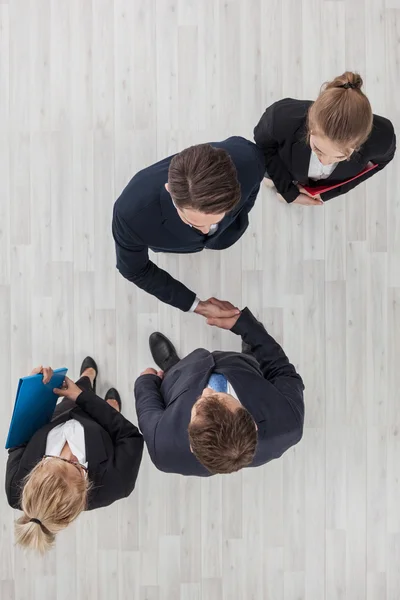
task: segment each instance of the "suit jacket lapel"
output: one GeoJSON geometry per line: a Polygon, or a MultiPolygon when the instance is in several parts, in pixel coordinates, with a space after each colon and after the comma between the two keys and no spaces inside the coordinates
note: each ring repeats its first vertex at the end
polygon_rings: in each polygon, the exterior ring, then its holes
{"type": "Polygon", "coordinates": [[[292,156],[293,174],[294,180],[305,185],[308,184],[308,174],[310,158],[311,150],[302,142],[296,142],[292,147],[292,156]]]}
{"type": "Polygon", "coordinates": [[[296,134],[296,141],[292,146],[292,154],[291,159],[292,169],[292,173],[294,180],[304,184],[304,185],[308,184],[308,173],[311,153],[311,149],[307,142],[307,133],[306,126],[304,123],[298,130],[296,134]]]}
{"type": "Polygon", "coordinates": [[[207,385],[209,377],[215,366],[215,362],[212,354],[208,351],[204,349],[197,349],[183,359],[167,373],[162,383],[161,392],[167,408],[188,389],[192,389],[196,399],[207,385]]]}
{"type": "Polygon", "coordinates": [[[350,160],[346,160],[339,162],[336,168],[326,180],[323,181],[336,182],[345,181],[354,176],[358,174],[365,166],[365,161],[361,155],[357,151],[351,156],[350,160]]]}
{"type": "Polygon", "coordinates": [[[97,468],[98,465],[108,460],[108,457],[102,433],[102,428],[94,421],[86,415],[86,413],[77,407],[73,411],[71,416],[81,423],[83,425],[85,432],[85,438],[86,460],[88,462],[89,470],[89,476],[91,475],[91,471],[97,468]]]}

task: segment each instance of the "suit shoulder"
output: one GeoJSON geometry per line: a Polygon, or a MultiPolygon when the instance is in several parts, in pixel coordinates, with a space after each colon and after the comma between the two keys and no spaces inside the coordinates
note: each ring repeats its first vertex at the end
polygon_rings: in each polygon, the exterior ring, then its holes
{"type": "Polygon", "coordinates": [[[312,104],[312,100],[297,100],[294,98],[284,98],[268,106],[265,112],[274,116],[275,119],[305,119],[309,109],[312,104]]]}
{"type": "Polygon", "coordinates": [[[130,222],[149,210],[154,211],[154,205],[159,203],[160,194],[164,187],[168,179],[168,169],[171,157],[167,158],[141,170],[135,174],[116,201],[114,207],[114,213],[119,215],[130,222]]]}
{"type": "Polygon", "coordinates": [[[302,100],[290,98],[285,98],[272,103],[267,109],[272,109],[272,110],[276,116],[282,115],[287,116],[292,116],[305,117],[309,109],[313,102],[309,100],[302,100]]]}
{"type": "Polygon", "coordinates": [[[366,150],[383,154],[395,148],[396,138],[393,125],[390,120],[382,116],[373,114],[373,127],[370,136],[364,145],[366,150]]]}
{"type": "Polygon", "coordinates": [[[253,156],[257,151],[257,146],[251,141],[243,137],[239,136],[231,136],[225,140],[218,142],[211,142],[211,145],[216,148],[220,148],[226,150],[232,157],[237,156],[253,156]]]}
{"type": "Polygon", "coordinates": [[[312,101],[306,100],[299,100],[291,98],[284,98],[268,106],[254,130],[254,138],[257,144],[262,146],[264,138],[272,137],[279,141],[285,139],[294,135],[297,130],[305,124],[309,108],[312,104],[312,101]]]}
{"type": "Polygon", "coordinates": [[[243,177],[255,178],[259,182],[264,175],[265,170],[263,153],[255,143],[241,136],[233,136],[221,142],[210,144],[215,147],[219,147],[226,150],[229,154],[238,171],[239,179],[243,179],[243,177]]]}

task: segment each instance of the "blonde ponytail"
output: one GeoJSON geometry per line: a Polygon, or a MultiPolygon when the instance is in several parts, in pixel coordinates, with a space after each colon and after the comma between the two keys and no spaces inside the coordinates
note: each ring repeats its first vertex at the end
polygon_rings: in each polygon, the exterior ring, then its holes
{"type": "Polygon", "coordinates": [[[364,143],[371,133],[373,122],[373,115],[370,103],[367,97],[361,90],[363,83],[361,76],[357,73],[347,71],[324,85],[318,97],[309,109],[308,120],[308,133],[314,133],[325,136],[334,143],[346,154],[350,155],[353,150],[357,149],[364,143]]]}
{"type": "Polygon", "coordinates": [[[39,552],[43,554],[53,546],[55,541],[55,534],[44,528],[41,524],[34,522],[25,514],[15,522],[15,539],[18,544],[25,547],[39,552]]]}
{"type": "Polygon", "coordinates": [[[72,472],[67,463],[53,459],[38,463],[25,479],[21,497],[21,507],[24,513],[15,523],[15,542],[26,548],[38,551],[43,554],[54,545],[56,534],[75,520],[86,507],[90,483],[77,472],[72,472]]]}

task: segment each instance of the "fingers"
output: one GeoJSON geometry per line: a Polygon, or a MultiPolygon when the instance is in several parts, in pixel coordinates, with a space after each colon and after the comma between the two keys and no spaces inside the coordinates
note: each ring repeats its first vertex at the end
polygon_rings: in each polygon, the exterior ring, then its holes
{"type": "Polygon", "coordinates": [[[49,383],[53,375],[53,371],[52,368],[48,367],[44,367],[43,370],[43,383],[45,384],[49,383]]]}
{"type": "Polygon", "coordinates": [[[75,384],[70,378],[66,377],[65,377],[61,388],[58,388],[63,392],[64,396],[68,390],[73,386],[75,386],[75,384]]]}
{"type": "Polygon", "coordinates": [[[218,327],[224,329],[230,329],[232,321],[232,319],[230,318],[209,317],[206,321],[207,325],[218,327]]]}
{"type": "Polygon", "coordinates": [[[231,303],[232,302],[227,301],[223,301],[213,297],[208,300],[211,304],[219,308],[223,311],[224,315],[222,316],[229,317],[234,316],[240,313],[240,310],[231,303]]]}
{"type": "Polygon", "coordinates": [[[42,373],[43,369],[43,366],[40,366],[35,368],[31,371],[31,375],[38,374],[42,373]]]}
{"type": "Polygon", "coordinates": [[[157,375],[157,371],[153,368],[147,368],[141,373],[141,377],[143,375],[153,374],[151,375],[157,375]]]}
{"type": "Polygon", "coordinates": [[[161,379],[165,378],[164,377],[164,371],[160,370],[157,372],[157,376],[161,379]]]}
{"type": "Polygon", "coordinates": [[[223,302],[219,300],[216,298],[213,297],[209,299],[208,302],[214,306],[215,306],[223,310],[224,308],[223,302]]]}
{"type": "Polygon", "coordinates": [[[58,396],[65,397],[75,400],[81,393],[81,389],[69,378],[65,376],[63,384],[61,388],[53,388],[53,392],[58,396]]]}
{"type": "Polygon", "coordinates": [[[53,388],[53,393],[60,397],[63,396],[65,396],[66,390],[64,389],[57,388],[53,388]]]}
{"type": "Polygon", "coordinates": [[[219,327],[219,322],[220,324],[221,319],[215,318],[208,318],[206,321],[207,325],[219,327]]]}
{"type": "Polygon", "coordinates": [[[228,301],[223,301],[218,299],[214,297],[213,297],[209,299],[209,302],[214,305],[217,306],[222,309],[227,309],[227,310],[231,309],[235,309],[234,305],[228,301]]]}
{"type": "Polygon", "coordinates": [[[230,319],[239,315],[240,315],[240,311],[239,309],[235,309],[233,310],[224,310],[220,315],[221,318],[227,320],[225,319],[230,319]]]}
{"type": "Polygon", "coordinates": [[[304,187],[300,186],[297,186],[301,194],[305,195],[312,199],[316,199],[321,200],[320,195],[321,194],[313,194],[307,191],[304,187]]]}
{"type": "Polygon", "coordinates": [[[31,375],[38,374],[43,374],[43,383],[45,384],[49,383],[53,375],[53,369],[50,367],[46,367],[41,366],[34,368],[31,373],[31,375]]]}

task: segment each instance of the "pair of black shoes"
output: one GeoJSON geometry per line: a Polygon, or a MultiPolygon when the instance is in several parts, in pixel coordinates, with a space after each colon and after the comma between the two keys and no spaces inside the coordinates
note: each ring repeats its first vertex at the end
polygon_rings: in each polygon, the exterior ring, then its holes
{"type": "MultiPolygon", "coordinates": [[[[162,371],[166,372],[180,361],[180,359],[172,342],[165,336],[159,332],[155,332],[150,336],[149,341],[150,348],[153,359],[156,364],[162,371]]],[[[243,342],[242,343],[242,353],[251,354],[251,346],[243,342]]]]}
{"type": "MultiPolygon", "coordinates": [[[[93,358],[88,356],[83,360],[80,371],[80,376],[86,369],[90,368],[94,369],[96,373],[92,388],[95,393],[96,391],[96,383],[97,379],[98,369],[97,365],[93,358]]],[[[122,403],[119,392],[114,388],[110,388],[107,392],[105,396],[105,401],[110,400],[116,400],[118,404],[120,413],[122,407],[122,403]]]]}

